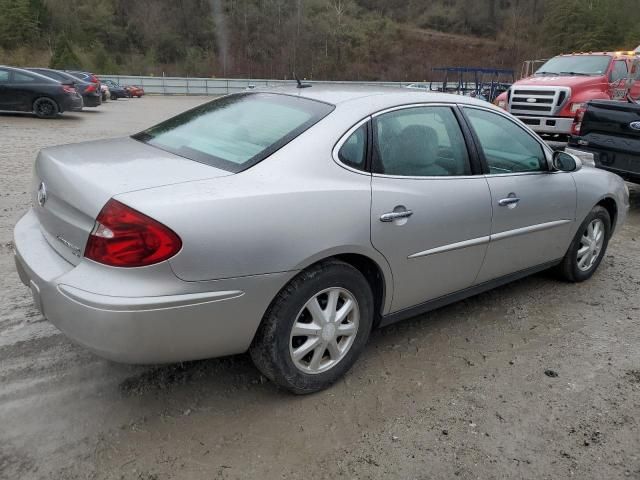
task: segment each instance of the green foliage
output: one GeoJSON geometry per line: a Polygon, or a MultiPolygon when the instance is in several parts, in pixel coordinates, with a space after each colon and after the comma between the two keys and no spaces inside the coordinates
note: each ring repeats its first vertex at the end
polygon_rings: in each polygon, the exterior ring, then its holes
{"type": "Polygon", "coordinates": [[[510,67],[518,68],[523,60],[578,50],[607,50],[634,49],[640,42],[640,11],[637,0],[248,0],[29,0],[0,0],[0,62],[8,59],[20,64],[32,63],[50,54],[50,65],[88,69],[103,73],[116,73],[287,78],[294,72],[305,78],[417,80],[431,77],[431,67],[447,64],[510,67]]]}
{"type": "Polygon", "coordinates": [[[10,49],[18,47],[24,44],[29,44],[36,40],[38,32],[38,22],[29,0],[0,0],[0,46],[10,49]]]}
{"type": "Polygon", "coordinates": [[[546,13],[543,28],[545,35],[545,44],[555,53],[578,51],[607,51],[626,50],[635,48],[640,41],[640,11],[636,0],[564,0],[564,1],[546,1],[546,13]]]}
{"type": "Polygon", "coordinates": [[[82,69],[82,63],[74,51],[72,45],[66,37],[61,37],[56,43],[50,63],[50,68],[61,69],[82,69]]]}

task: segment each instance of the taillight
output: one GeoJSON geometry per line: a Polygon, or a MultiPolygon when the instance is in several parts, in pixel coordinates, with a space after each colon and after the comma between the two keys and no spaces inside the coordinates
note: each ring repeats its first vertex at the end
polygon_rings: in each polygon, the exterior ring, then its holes
{"type": "Polygon", "coordinates": [[[581,136],[582,123],[586,112],[586,108],[581,108],[577,110],[571,130],[571,135],[576,136],[581,136]]]}
{"type": "Polygon", "coordinates": [[[85,93],[92,93],[96,91],[96,85],[94,84],[89,84],[85,89],[85,93]]]}
{"type": "Polygon", "coordinates": [[[94,261],[111,266],[120,267],[141,267],[158,263],[170,258],[180,251],[182,243],[177,234],[167,227],[153,219],[111,198],[100,212],[88,240],[84,253],[85,257],[94,261]]]}
{"type": "Polygon", "coordinates": [[[65,85],[62,86],[64,92],[69,94],[73,94],[77,93],[75,87],[66,85],[65,85]]]}

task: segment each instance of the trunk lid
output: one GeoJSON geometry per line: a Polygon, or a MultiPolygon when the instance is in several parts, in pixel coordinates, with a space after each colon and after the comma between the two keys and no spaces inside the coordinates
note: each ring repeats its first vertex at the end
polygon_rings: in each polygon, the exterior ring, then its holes
{"type": "Polygon", "coordinates": [[[231,175],[231,173],[172,154],[127,137],[118,139],[88,142],[43,149],[37,157],[33,179],[33,205],[40,222],[43,235],[58,253],[74,265],[80,262],[89,235],[94,226],[95,218],[109,199],[119,194],[166,185],[231,175]]]}

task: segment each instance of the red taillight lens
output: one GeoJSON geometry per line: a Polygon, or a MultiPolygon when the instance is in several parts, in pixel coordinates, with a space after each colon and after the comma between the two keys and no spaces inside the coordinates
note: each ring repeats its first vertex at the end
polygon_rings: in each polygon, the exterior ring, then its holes
{"type": "Polygon", "coordinates": [[[96,91],[96,85],[94,84],[89,84],[85,89],[85,93],[92,93],[96,91]]]}
{"type": "Polygon", "coordinates": [[[66,85],[63,85],[62,87],[64,92],[70,94],[75,94],[76,92],[76,91],[75,87],[66,85]]]}
{"type": "Polygon", "coordinates": [[[86,246],[84,255],[87,258],[106,265],[118,267],[139,267],[151,265],[168,259],[178,253],[182,246],[181,240],[175,232],[151,218],[111,198],[100,212],[86,246]]]}
{"type": "Polygon", "coordinates": [[[581,108],[577,110],[572,127],[571,131],[571,135],[576,136],[580,136],[582,127],[582,123],[586,112],[586,108],[581,108]]]}

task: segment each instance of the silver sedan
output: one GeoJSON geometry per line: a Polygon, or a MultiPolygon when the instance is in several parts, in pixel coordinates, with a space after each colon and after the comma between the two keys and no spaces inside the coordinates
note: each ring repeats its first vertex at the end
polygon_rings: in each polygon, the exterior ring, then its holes
{"type": "Polygon", "coordinates": [[[525,125],[492,105],[471,98],[392,88],[310,87],[240,93],[212,101],[127,138],[47,148],[37,156],[33,181],[33,206],[15,227],[16,266],[42,313],[70,338],[105,358],[128,363],[172,362],[249,352],[258,368],[271,380],[295,393],[314,392],[331,384],[351,367],[365,347],[370,331],[552,267],[567,281],[580,282],[591,277],[600,264],[614,230],[624,222],[630,202],[624,181],[612,174],[584,166],[572,154],[554,153],[525,125]]]}

